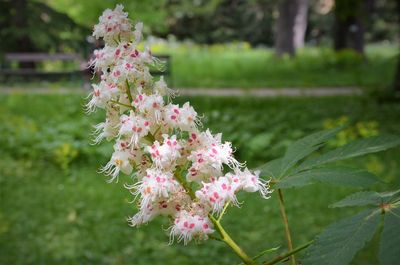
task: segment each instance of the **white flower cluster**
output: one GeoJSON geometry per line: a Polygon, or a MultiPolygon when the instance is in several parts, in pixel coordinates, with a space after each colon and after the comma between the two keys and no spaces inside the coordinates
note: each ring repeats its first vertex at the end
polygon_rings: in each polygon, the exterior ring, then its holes
{"type": "Polygon", "coordinates": [[[170,229],[171,239],[183,240],[185,244],[192,239],[207,239],[209,234],[214,233],[213,224],[209,217],[213,214],[220,214],[227,202],[238,206],[236,195],[239,191],[255,192],[259,191],[264,198],[268,198],[270,192],[268,182],[259,178],[259,172],[251,172],[234,158],[231,143],[221,141],[221,134],[213,135],[208,129],[201,132],[198,114],[188,102],[180,106],[169,102],[173,91],[168,88],[162,77],[157,81],[153,81],[149,67],[157,63],[156,58],[152,56],[150,50],[139,51],[137,45],[142,36],[142,23],[136,24],[134,32],[122,5],[118,5],[114,10],[105,10],[100,19],[99,24],[95,25],[93,35],[98,38],[104,38],[105,48],[94,51],[95,57],[91,63],[97,71],[102,72],[100,84],[94,84],[91,98],[86,107],[89,113],[100,107],[106,111],[106,120],[95,126],[95,144],[105,139],[109,141],[115,140],[114,151],[109,162],[100,170],[110,177],[110,181],[117,179],[120,173],[133,176],[134,183],[126,186],[134,196],[139,206],[139,212],[128,220],[134,227],[147,222],[160,215],[169,216],[174,220],[170,229]]]}

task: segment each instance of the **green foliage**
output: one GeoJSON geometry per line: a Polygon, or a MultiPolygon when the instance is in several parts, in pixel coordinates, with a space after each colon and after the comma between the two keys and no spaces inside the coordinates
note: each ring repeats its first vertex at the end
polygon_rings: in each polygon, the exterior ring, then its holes
{"type": "Polygon", "coordinates": [[[170,18],[169,33],[174,35],[183,40],[190,39],[200,43],[222,43],[239,40],[249,42],[253,44],[273,45],[273,36],[274,12],[276,8],[277,1],[253,0],[254,1],[238,0],[233,1],[227,0],[211,0],[207,1],[176,1],[166,6],[168,17],[170,18]]]}
{"type": "Polygon", "coordinates": [[[316,238],[315,242],[306,252],[304,259],[302,260],[302,264],[307,265],[318,265],[322,264],[331,265],[346,265],[352,260],[355,255],[367,242],[371,240],[377,228],[380,221],[380,212],[375,210],[368,209],[352,217],[343,219],[331,225],[320,235],[316,238]]]}
{"type": "MultiPolygon", "coordinates": [[[[340,166],[330,166],[320,167],[326,164],[384,150],[398,146],[400,142],[400,138],[395,136],[376,136],[354,141],[330,151],[307,158],[309,156],[324,145],[326,141],[335,136],[342,128],[330,129],[312,134],[294,142],[287,150],[283,157],[272,161],[261,167],[261,174],[271,178],[275,188],[280,189],[305,186],[319,182],[336,185],[360,187],[367,187],[378,182],[377,177],[367,171],[340,166]]],[[[390,214],[392,208],[400,206],[394,198],[398,197],[399,191],[389,193],[381,193],[371,192],[356,193],[333,205],[337,207],[374,204],[378,208],[368,209],[352,217],[346,218],[328,227],[322,234],[317,237],[311,247],[307,251],[301,264],[310,265],[324,264],[331,265],[344,265],[349,264],[356,254],[375,234],[381,219],[380,212],[390,214]]],[[[398,249],[395,245],[398,240],[391,237],[388,243],[381,242],[381,253],[386,253],[394,257],[384,258],[385,262],[394,260],[395,254],[398,249]]],[[[390,229],[394,228],[393,222],[399,222],[400,216],[398,221],[389,219],[390,229]]],[[[385,254],[380,254],[381,260],[385,254]]]]}
{"type": "Polygon", "coordinates": [[[399,197],[400,193],[400,189],[395,191],[389,192],[382,192],[380,193],[371,191],[367,192],[360,192],[352,194],[338,202],[337,202],[331,206],[333,207],[337,207],[358,206],[363,206],[368,205],[381,206],[385,204],[387,204],[395,200],[399,197]]]}
{"type": "Polygon", "coordinates": [[[69,143],[63,143],[55,149],[54,150],[54,160],[61,168],[63,170],[68,173],[71,162],[78,156],[78,150],[75,148],[69,143]]]}
{"type": "Polygon", "coordinates": [[[369,192],[365,191],[366,192],[360,192],[352,194],[340,201],[332,205],[332,207],[339,207],[354,206],[375,205],[383,200],[382,199],[380,195],[379,197],[379,193],[370,191],[369,192]]]}
{"type": "Polygon", "coordinates": [[[133,22],[141,21],[145,23],[146,27],[150,27],[157,31],[165,31],[165,23],[166,15],[164,7],[166,0],[152,0],[140,1],[118,0],[107,1],[97,0],[87,0],[83,1],[77,0],[41,0],[39,1],[44,2],[61,12],[65,12],[77,22],[90,28],[96,23],[98,22],[98,17],[104,10],[108,8],[112,9],[115,8],[116,4],[123,4],[127,13],[128,11],[133,22]]]}
{"type": "Polygon", "coordinates": [[[285,154],[282,158],[274,160],[260,167],[261,175],[272,178],[276,188],[287,188],[303,186],[312,184],[319,182],[336,185],[366,187],[379,181],[373,174],[363,170],[337,166],[320,167],[326,164],[388,149],[400,145],[400,138],[395,136],[376,136],[352,142],[346,145],[311,158],[306,158],[319,149],[331,138],[344,128],[340,127],[338,128],[330,129],[315,133],[296,141],[289,146],[285,154]]]}
{"type": "Polygon", "coordinates": [[[396,264],[399,256],[400,248],[399,242],[400,222],[399,208],[400,190],[380,193],[374,192],[363,192],[352,194],[334,205],[335,207],[373,205],[376,207],[365,210],[354,216],[343,219],[331,225],[317,237],[313,245],[307,251],[303,261],[305,265],[321,264],[338,265],[348,265],[355,255],[373,236],[377,230],[382,220],[381,215],[384,215],[384,226],[381,238],[379,259],[381,265],[392,264],[396,264]]]}
{"type": "MultiPolygon", "coordinates": [[[[49,114],[47,107],[52,105],[50,102],[42,101],[43,106],[34,105],[32,110],[35,115],[33,117],[24,113],[20,114],[15,111],[11,111],[11,106],[18,107],[21,102],[17,97],[11,97],[7,103],[8,108],[1,107],[0,116],[1,127],[0,150],[1,156],[9,156],[16,159],[39,160],[53,163],[67,173],[71,164],[79,158],[85,161],[90,160],[92,156],[101,155],[101,148],[92,150],[88,145],[90,130],[89,118],[79,116],[81,120],[76,120],[77,113],[80,109],[73,108],[59,105],[63,108],[63,114],[59,115],[58,109],[52,109],[53,113],[50,119],[43,117],[39,119],[36,116],[49,114]],[[71,118],[67,120],[64,116],[69,114],[71,118]]],[[[64,98],[63,100],[66,104],[71,103],[73,99],[64,98]]]]}
{"type": "MultiPolygon", "coordinates": [[[[112,8],[119,3],[124,4],[126,10],[131,14],[131,18],[135,21],[140,20],[145,23],[146,31],[163,37],[173,34],[181,40],[189,39],[203,43],[213,43],[242,40],[253,44],[273,46],[274,42],[274,29],[278,0],[254,0],[250,1],[242,0],[207,0],[197,1],[177,0],[173,1],[159,0],[134,1],[124,0],[111,0],[107,1],[95,0],[31,0],[44,3],[59,11],[68,15],[77,23],[90,28],[96,23],[99,15],[105,8],[112,8]]],[[[374,42],[386,40],[395,41],[397,34],[397,17],[395,0],[375,0],[375,7],[366,24],[366,39],[374,42]]],[[[313,3],[309,13],[307,41],[311,43],[329,43],[331,39],[331,33],[333,22],[333,11],[323,15],[315,11],[317,4],[313,3]]],[[[360,0],[350,1],[340,1],[339,8],[344,18],[351,16],[359,5],[360,0]]]]}
{"type": "MultiPolygon", "coordinates": [[[[341,131],[337,133],[336,137],[328,142],[328,145],[335,147],[338,147],[346,144],[353,140],[371,137],[379,135],[379,127],[377,121],[359,121],[353,125],[347,126],[341,131]]],[[[328,129],[346,125],[349,124],[349,117],[343,116],[337,119],[328,119],[324,120],[324,128],[328,129]]]]}
{"type": "Polygon", "coordinates": [[[274,178],[275,179],[280,179],[299,161],[310,154],[315,151],[323,145],[329,138],[333,137],[336,133],[343,128],[337,128],[326,130],[312,134],[301,139],[295,142],[287,148],[285,155],[281,158],[271,161],[259,167],[262,175],[266,175],[274,178]]]}
{"type": "Polygon", "coordinates": [[[344,50],[337,51],[335,54],[335,64],[340,67],[345,67],[347,68],[356,67],[364,62],[364,56],[350,49],[342,49],[344,50]]]}
{"type": "Polygon", "coordinates": [[[292,168],[296,163],[321,147],[326,141],[332,137],[339,131],[343,128],[340,127],[315,133],[305,137],[295,142],[289,146],[283,158],[281,164],[281,176],[284,176],[290,168],[292,168]]]}
{"type": "Polygon", "coordinates": [[[384,227],[381,238],[379,257],[380,265],[390,265],[398,263],[400,259],[400,236],[399,238],[400,232],[400,208],[395,208],[388,212],[385,217],[384,223],[384,227]]]}
{"type": "Polygon", "coordinates": [[[5,0],[1,2],[0,15],[0,37],[2,40],[0,43],[0,53],[11,52],[36,52],[40,51],[47,52],[60,52],[58,51],[69,52],[73,51],[80,52],[85,52],[84,48],[87,47],[85,40],[86,35],[88,35],[90,30],[77,23],[64,13],[55,10],[44,3],[36,1],[17,1],[5,0]]]}
{"type": "Polygon", "coordinates": [[[400,138],[396,136],[385,135],[387,136],[380,136],[372,137],[360,140],[354,141],[348,144],[314,158],[310,158],[299,165],[298,171],[304,170],[323,165],[329,163],[367,154],[382,151],[400,145],[400,138]]]}
{"type": "Polygon", "coordinates": [[[335,13],[338,18],[343,21],[345,21],[350,18],[353,17],[357,16],[361,12],[360,7],[362,6],[363,2],[360,0],[349,1],[343,0],[336,0],[335,3],[335,13]]]}
{"type": "Polygon", "coordinates": [[[316,183],[325,183],[333,185],[341,186],[360,187],[367,187],[378,182],[379,180],[375,175],[365,170],[345,167],[335,166],[330,166],[332,167],[327,167],[312,169],[294,174],[280,180],[274,187],[283,189],[286,188],[299,187],[316,183]]]}

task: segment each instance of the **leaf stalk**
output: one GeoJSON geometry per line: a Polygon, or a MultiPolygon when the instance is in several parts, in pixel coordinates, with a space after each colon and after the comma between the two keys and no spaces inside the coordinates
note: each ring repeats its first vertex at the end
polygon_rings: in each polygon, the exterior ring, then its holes
{"type": "MultiPolygon", "coordinates": [[[[287,242],[289,253],[293,251],[293,247],[291,235],[289,225],[288,218],[286,212],[284,200],[282,190],[280,189],[278,189],[279,204],[280,208],[281,216],[282,217],[285,229],[285,234],[287,242]]],[[[294,255],[290,255],[291,264],[294,265],[296,265],[295,259],[294,255]]]]}
{"type": "Polygon", "coordinates": [[[273,265],[289,257],[290,256],[294,256],[292,255],[306,248],[311,245],[314,241],[312,240],[307,243],[297,248],[282,255],[276,257],[272,260],[271,261],[262,263],[262,265],[273,265]]]}

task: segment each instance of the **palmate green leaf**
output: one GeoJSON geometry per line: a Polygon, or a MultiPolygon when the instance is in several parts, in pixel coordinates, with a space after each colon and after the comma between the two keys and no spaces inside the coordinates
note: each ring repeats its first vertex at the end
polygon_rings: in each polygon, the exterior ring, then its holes
{"type": "Polygon", "coordinates": [[[379,192],[360,192],[354,193],[346,197],[340,201],[333,204],[329,207],[337,207],[358,206],[373,205],[378,206],[382,204],[383,203],[389,203],[396,199],[400,196],[400,190],[396,190],[396,191],[377,193],[379,192]]]}
{"type": "Polygon", "coordinates": [[[267,178],[271,178],[278,179],[280,175],[281,164],[282,162],[282,158],[280,158],[278,159],[272,160],[261,166],[256,169],[259,170],[260,170],[260,176],[266,177],[267,178]]]}
{"type": "Polygon", "coordinates": [[[284,157],[270,161],[261,166],[257,168],[261,171],[261,176],[271,177],[277,179],[281,177],[285,172],[299,161],[319,148],[325,142],[332,137],[336,135],[336,133],[342,129],[342,127],[338,127],[333,129],[325,130],[312,134],[301,139],[293,143],[287,150],[284,157]]]}
{"type": "Polygon", "coordinates": [[[367,187],[378,182],[379,180],[375,175],[369,172],[364,170],[351,168],[347,167],[328,167],[312,169],[295,174],[282,179],[273,187],[282,189],[286,188],[299,187],[316,183],[318,182],[331,184],[340,186],[363,187],[367,187]]]}
{"type": "Polygon", "coordinates": [[[348,196],[340,201],[333,204],[330,207],[334,208],[337,207],[358,206],[373,205],[378,205],[381,203],[382,199],[378,192],[358,192],[348,196]]]}
{"type": "Polygon", "coordinates": [[[324,164],[346,159],[363,155],[376,152],[385,150],[396,146],[400,144],[400,138],[396,136],[387,135],[383,136],[378,136],[354,141],[346,145],[333,150],[314,158],[309,159],[305,161],[297,168],[297,172],[320,166],[324,164]]]}
{"type": "Polygon", "coordinates": [[[344,127],[339,127],[331,129],[325,130],[315,133],[314,133],[294,142],[293,144],[289,146],[283,158],[282,159],[280,171],[280,176],[282,176],[292,167],[299,161],[318,149],[328,140],[337,134],[344,127]]]}
{"type": "Polygon", "coordinates": [[[354,216],[343,219],[329,226],[322,234],[318,236],[313,244],[306,252],[302,264],[307,265],[346,265],[352,260],[355,255],[374,235],[380,221],[381,220],[380,211],[375,209],[367,209],[354,216]]]}
{"type": "Polygon", "coordinates": [[[382,199],[382,203],[392,203],[400,199],[400,189],[398,190],[387,192],[383,192],[379,193],[382,199]]]}
{"type": "Polygon", "coordinates": [[[386,212],[384,220],[384,228],[381,237],[379,253],[379,257],[380,265],[392,265],[400,263],[400,208],[393,208],[386,212]]]}

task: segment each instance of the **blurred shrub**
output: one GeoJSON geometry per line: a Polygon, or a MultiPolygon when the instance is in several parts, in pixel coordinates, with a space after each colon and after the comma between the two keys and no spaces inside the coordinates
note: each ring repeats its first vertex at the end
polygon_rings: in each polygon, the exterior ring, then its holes
{"type": "MultiPolygon", "coordinates": [[[[89,147],[90,122],[82,114],[78,104],[72,108],[79,111],[79,120],[75,114],[72,119],[66,118],[68,115],[68,106],[61,111],[49,113],[49,117],[43,121],[38,117],[32,118],[27,115],[12,112],[11,109],[0,109],[0,155],[30,161],[44,161],[53,163],[67,173],[71,164],[79,159],[81,161],[87,161],[93,159],[106,158],[106,152],[101,151],[108,147],[107,144],[95,148],[89,147]]],[[[46,115],[45,111],[41,110],[40,113],[29,113],[32,115],[46,115]]],[[[17,107],[23,109],[23,104],[17,107]]],[[[44,110],[47,106],[41,106],[44,110]]]]}
{"type": "Polygon", "coordinates": [[[54,160],[56,164],[60,166],[60,167],[64,172],[68,173],[69,169],[69,167],[72,162],[78,155],[78,149],[73,146],[72,144],[68,143],[64,143],[60,145],[53,151],[54,155],[54,160]]]}
{"type": "Polygon", "coordinates": [[[338,67],[354,67],[363,63],[363,56],[359,54],[352,50],[348,49],[344,49],[335,53],[335,65],[338,67]]]}
{"type": "MultiPolygon", "coordinates": [[[[335,138],[327,143],[334,147],[342,146],[348,143],[353,140],[375,136],[379,134],[379,126],[378,122],[374,121],[359,121],[354,124],[347,127],[343,130],[337,134],[336,138],[335,138]]],[[[323,123],[323,127],[327,129],[334,128],[340,126],[344,126],[349,124],[349,116],[342,116],[337,119],[326,119],[323,123]]]]}

